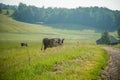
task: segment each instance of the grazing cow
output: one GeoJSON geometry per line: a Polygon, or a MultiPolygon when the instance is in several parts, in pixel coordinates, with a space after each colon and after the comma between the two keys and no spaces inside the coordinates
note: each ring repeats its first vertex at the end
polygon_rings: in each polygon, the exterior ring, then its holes
{"type": "Polygon", "coordinates": [[[26,42],[22,42],[21,45],[22,47],[25,46],[27,47],[28,46],[26,42]]]}
{"type": "Polygon", "coordinates": [[[44,50],[46,50],[46,48],[51,47],[55,47],[63,44],[64,39],[59,38],[55,38],[47,39],[49,38],[44,38],[42,44],[42,46],[41,51],[43,47],[44,44],[44,50]]]}

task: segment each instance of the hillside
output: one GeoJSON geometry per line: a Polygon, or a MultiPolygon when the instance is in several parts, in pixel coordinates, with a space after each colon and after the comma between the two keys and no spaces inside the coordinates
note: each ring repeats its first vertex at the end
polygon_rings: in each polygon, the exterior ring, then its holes
{"type": "Polygon", "coordinates": [[[82,42],[87,41],[88,43],[90,42],[95,43],[95,40],[99,38],[100,34],[99,33],[95,33],[95,31],[93,30],[64,30],[52,28],[51,26],[40,25],[39,23],[39,25],[35,24],[26,23],[18,21],[17,21],[6,15],[0,14],[0,38],[1,36],[0,40],[5,41],[3,40],[7,41],[5,40],[10,41],[40,41],[43,39],[41,38],[48,37],[61,37],[66,39],[66,41],[74,41],[78,40],[76,41],[80,40],[82,42]]]}
{"type": "Polygon", "coordinates": [[[38,33],[42,31],[50,30],[52,29],[41,25],[36,25],[22,22],[16,21],[10,17],[9,17],[5,15],[0,14],[0,32],[11,32],[24,33],[38,33]]]}

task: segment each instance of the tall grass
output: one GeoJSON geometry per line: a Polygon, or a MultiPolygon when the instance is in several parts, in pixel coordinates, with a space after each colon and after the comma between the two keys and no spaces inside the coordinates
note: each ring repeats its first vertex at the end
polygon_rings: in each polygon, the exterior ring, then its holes
{"type": "Polygon", "coordinates": [[[19,43],[2,43],[0,53],[1,51],[0,58],[0,73],[2,73],[0,76],[2,80],[79,80],[93,80],[91,79],[99,80],[100,78],[101,69],[105,66],[108,59],[108,56],[105,51],[100,48],[100,47],[93,45],[84,45],[84,46],[79,44],[79,45],[66,44],[62,46],[59,47],[49,48],[45,51],[41,51],[40,49],[41,47],[40,43],[28,43],[30,44],[29,47],[19,47],[21,46],[17,44],[19,43]],[[5,46],[10,45],[7,47],[5,46]]]}

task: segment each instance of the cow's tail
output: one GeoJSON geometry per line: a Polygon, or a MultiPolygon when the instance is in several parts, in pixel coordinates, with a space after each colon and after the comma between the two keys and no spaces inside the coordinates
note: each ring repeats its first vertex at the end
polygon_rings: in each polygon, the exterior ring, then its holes
{"type": "Polygon", "coordinates": [[[42,52],[43,49],[43,43],[42,41],[41,50],[42,52]]]}

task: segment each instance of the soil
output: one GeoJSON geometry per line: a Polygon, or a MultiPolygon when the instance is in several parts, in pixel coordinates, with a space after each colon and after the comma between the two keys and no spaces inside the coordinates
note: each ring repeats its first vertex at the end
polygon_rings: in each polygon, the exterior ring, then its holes
{"type": "Polygon", "coordinates": [[[103,47],[103,49],[105,49],[108,53],[110,56],[110,58],[108,62],[108,66],[103,70],[102,77],[101,76],[102,80],[120,80],[120,49],[118,49],[110,47],[103,47]]]}

